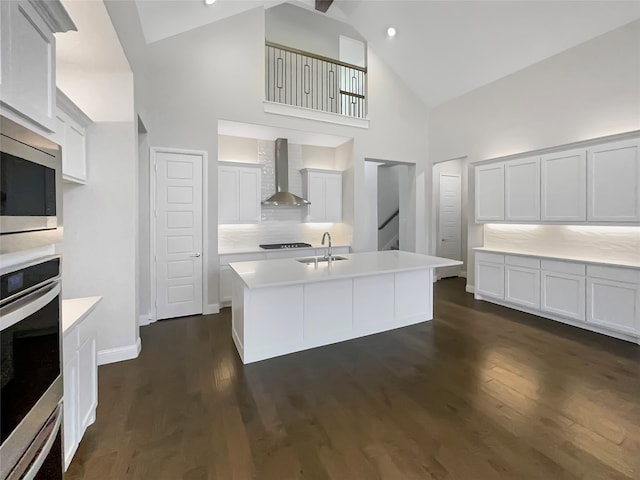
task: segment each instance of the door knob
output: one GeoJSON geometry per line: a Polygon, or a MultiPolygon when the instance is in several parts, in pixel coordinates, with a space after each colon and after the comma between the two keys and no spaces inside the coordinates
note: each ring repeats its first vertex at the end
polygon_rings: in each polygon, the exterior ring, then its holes
{"type": "Polygon", "coordinates": [[[196,254],[191,255],[191,257],[200,257],[201,255],[201,253],[199,252],[194,253],[196,254]]]}

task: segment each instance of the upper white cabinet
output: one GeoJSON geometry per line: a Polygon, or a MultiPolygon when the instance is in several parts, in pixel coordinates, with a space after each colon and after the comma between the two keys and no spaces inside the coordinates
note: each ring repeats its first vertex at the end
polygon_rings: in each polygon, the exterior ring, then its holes
{"type": "Polygon", "coordinates": [[[505,163],[505,219],[509,221],[536,221],[540,220],[540,163],[538,158],[530,158],[528,159],[516,160],[505,163]]]}
{"type": "Polygon", "coordinates": [[[260,223],[261,217],[261,165],[245,164],[239,165],[221,164],[218,171],[219,177],[218,187],[219,201],[219,224],[260,223]]]}
{"type": "Polygon", "coordinates": [[[303,211],[304,219],[307,222],[342,222],[342,172],[338,171],[311,169],[302,169],[303,190],[303,197],[311,202],[303,211]]]}
{"type": "Polygon", "coordinates": [[[70,182],[80,183],[84,184],[87,180],[87,162],[86,139],[86,128],[93,122],[80,109],[59,90],[57,91],[56,138],[61,147],[62,161],[63,179],[70,182]]]}
{"type": "Polygon", "coordinates": [[[475,166],[475,213],[476,223],[506,222],[624,224],[640,224],[640,139],[633,139],[605,143],[533,157],[475,166]]]}
{"type": "Polygon", "coordinates": [[[15,114],[29,120],[43,129],[53,132],[56,127],[55,56],[55,32],[63,32],[71,29],[75,30],[75,26],[60,2],[56,0],[44,2],[32,2],[25,0],[0,2],[0,19],[1,24],[0,41],[2,54],[0,61],[1,69],[0,76],[2,89],[1,104],[15,114]]]}
{"type": "Polygon", "coordinates": [[[611,143],[589,148],[587,152],[588,205],[587,216],[588,221],[605,222],[640,222],[640,140],[633,140],[611,143]]]}
{"type": "Polygon", "coordinates": [[[505,219],[505,187],[504,178],[505,167],[503,163],[478,166],[475,170],[475,214],[476,222],[480,222],[501,221],[505,219]]]}
{"type": "Polygon", "coordinates": [[[578,149],[551,154],[543,155],[540,160],[541,168],[541,220],[551,222],[578,222],[586,220],[586,149],[578,149]]]}

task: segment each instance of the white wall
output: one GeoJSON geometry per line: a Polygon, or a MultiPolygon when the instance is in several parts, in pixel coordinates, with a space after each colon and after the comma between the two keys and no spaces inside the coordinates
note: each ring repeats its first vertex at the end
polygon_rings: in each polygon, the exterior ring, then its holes
{"type": "MultiPolygon", "coordinates": [[[[460,97],[435,108],[431,112],[428,131],[430,139],[429,151],[432,162],[467,156],[470,163],[516,153],[551,147],[602,136],[640,129],[640,21],[636,21],[460,97]]],[[[483,227],[473,224],[474,198],[474,181],[473,168],[469,168],[468,247],[482,245],[483,227]]],[[[473,283],[473,252],[468,249],[468,285],[473,283]]]]}
{"type": "MultiPolygon", "coordinates": [[[[261,9],[255,9],[234,17],[145,46],[143,56],[140,52],[141,46],[133,39],[131,60],[137,83],[144,82],[135,89],[144,91],[144,105],[137,107],[144,111],[143,119],[149,131],[149,141],[152,146],[205,150],[209,152],[209,160],[215,165],[218,151],[217,120],[221,119],[336,135],[353,139],[352,152],[353,165],[344,176],[352,191],[353,199],[346,197],[344,205],[345,221],[353,223],[353,246],[356,251],[375,250],[376,229],[367,224],[370,207],[364,193],[364,157],[390,159],[417,164],[418,173],[424,171],[428,150],[427,139],[424,133],[427,123],[427,111],[416,97],[405,88],[402,82],[372,51],[368,51],[370,128],[364,129],[265,113],[263,108],[264,92],[264,62],[265,12],[261,9]]],[[[210,260],[207,266],[210,273],[208,304],[217,303],[218,294],[217,273],[218,269],[217,208],[217,168],[208,168],[210,226],[208,251],[210,260]]],[[[126,25],[127,2],[109,2],[108,8],[117,29],[121,21],[126,25]]],[[[423,205],[415,206],[415,186],[413,186],[411,217],[414,224],[426,217],[423,205]]],[[[127,44],[131,37],[123,34],[120,39],[127,44]]],[[[413,245],[427,240],[412,238],[413,245]]]]}
{"type": "Polygon", "coordinates": [[[87,146],[89,179],[86,185],[64,184],[64,207],[65,224],[63,254],[63,298],[70,298],[99,295],[104,297],[93,314],[98,326],[98,339],[99,361],[105,361],[104,352],[114,349],[124,357],[135,356],[138,333],[136,305],[137,300],[136,277],[136,232],[137,228],[136,197],[138,186],[136,156],[137,142],[134,122],[99,122],[91,125],[87,132],[87,146]]]}

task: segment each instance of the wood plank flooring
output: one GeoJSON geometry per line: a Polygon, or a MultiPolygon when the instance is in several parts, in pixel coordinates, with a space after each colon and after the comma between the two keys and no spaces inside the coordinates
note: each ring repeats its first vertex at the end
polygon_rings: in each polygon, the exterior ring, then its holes
{"type": "Polygon", "coordinates": [[[435,321],[245,366],[241,364],[231,339],[229,308],[220,314],[163,321],[141,329],[143,349],[139,359],[99,367],[99,403],[96,423],[89,428],[66,475],[67,480],[143,479],[156,480],[241,480],[338,479],[342,480],[407,479],[433,480],[536,479],[640,479],[640,347],[491,304],[476,301],[464,291],[463,279],[448,279],[435,284],[435,321]]]}

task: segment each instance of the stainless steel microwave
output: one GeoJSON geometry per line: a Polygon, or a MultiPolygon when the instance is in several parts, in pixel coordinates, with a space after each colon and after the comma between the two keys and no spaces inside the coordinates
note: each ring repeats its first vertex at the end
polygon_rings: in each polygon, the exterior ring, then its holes
{"type": "Polygon", "coordinates": [[[61,153],[58,145],[4,117],[0,117],[0,233],[3,243],[11,236],[32,232],[57,230],[61,225],[60,219],[61,209],[61,153]]]}

